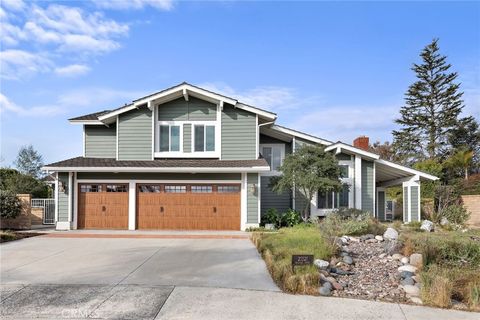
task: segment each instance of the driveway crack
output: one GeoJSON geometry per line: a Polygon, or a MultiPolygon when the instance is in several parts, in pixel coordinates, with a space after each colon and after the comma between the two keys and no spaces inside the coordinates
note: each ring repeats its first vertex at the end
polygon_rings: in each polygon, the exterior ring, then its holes
{"type": "Polygon", "coordinates": [[[64,252],[66,250],[61,250],[59,251],[54,253],[47,256],[45,256],[36,260],[30,262],[17,266],[10,269],[5,270],[4,272],[7,273],[9,272],[28,265],[36,263],[42,260],[46,259],[64,252]]]}
{"type": "Polygon", "coordinates": [[[153,318],[154,320],[157,319],[158,315],[161,311],[163,308],[163,307],[170,297],[174,290],[175,290],[176,286],[173,286],[172,290],[170,292],[167,297],[162,304],[153,318]]]}

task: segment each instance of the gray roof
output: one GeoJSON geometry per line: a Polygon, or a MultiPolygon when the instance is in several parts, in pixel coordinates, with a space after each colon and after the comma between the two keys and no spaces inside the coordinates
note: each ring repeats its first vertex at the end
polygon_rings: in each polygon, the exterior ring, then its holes
{"type": "Polygon", "coordinates": [[[268,167],[269,166],[265,159],[249,160],[229,160],[207,159],[166,159],[144,160],[118,160],[111,158],[98,158],[77,157],[52,163],[45,166],[46,170],[50,167],[82,167],[89,168],[87,167],[122,168],[126,168],[130,167],[135,168],[216,168],[241,168],[264,167],[268,167]]]}
{"type": "Polygon", "coordinates": [[[69,121],[73,121],[80,120],[78,121],[91,120],[98,120],[98,116],[100,116],[109,112],[111,112],[111,110],[104,110],[102,111],[93,113],[76,117],[68,119],[69,121]]]}

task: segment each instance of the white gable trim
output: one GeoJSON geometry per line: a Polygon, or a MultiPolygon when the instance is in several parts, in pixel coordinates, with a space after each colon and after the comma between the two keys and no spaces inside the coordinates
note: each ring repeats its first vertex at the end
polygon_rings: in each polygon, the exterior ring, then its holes
{"type": "Polygon", "coordinates": [[[313,142],[328,146],[332,144],[332,143],[326,140],[307,134],[291,129],[276,125],[273,125],[269,128],[295,137],[296,137],[313,142]]]}
{"type": "Polygon", "coordinates": [[[422,177],[429,180],[433,180],[434,181],[439,179],[438,177],[428,174],[418,170],[414,169],[401,165],[386,160],[380,159],[379,159],[375,161],[377,162],[377,163],[385,165],[405,172],[410,173],[416,176],[422,177]]]}
{"type": "Polygon", "coordinates": [[[252,173],[265,172],[270,171],[270,166],[237,167],[164,167],[155,168],[149,167],[52,167],[46,166],[41,169],[46,171],[63,172],[73,171],[78,172],[163,172],[167,173],[171,172],[176,173],[182,172],[193,173],[240,173],[245,172],[252,173]]]}
{"type": "Polygon", "coordinates": [[[343,143],[335,143],[333,144],[332,144],[326,148],[325,147],[325,151],[331,151],[338,148],[341,150],[345,150],[355,154],[361,155],[362,157],[376,160],[380,158],[379,155],[360,149],[343,143]]]}

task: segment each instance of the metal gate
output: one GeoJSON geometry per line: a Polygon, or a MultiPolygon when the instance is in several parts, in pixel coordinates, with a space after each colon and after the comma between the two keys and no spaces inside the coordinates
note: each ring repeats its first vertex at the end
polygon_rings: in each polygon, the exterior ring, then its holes
{"type": "Polygon", "coordinates": [[[32,199],[31,202],[31,207],[34,208],[43,208],[43,224],[55,224],[55,199],[32,199]]]}

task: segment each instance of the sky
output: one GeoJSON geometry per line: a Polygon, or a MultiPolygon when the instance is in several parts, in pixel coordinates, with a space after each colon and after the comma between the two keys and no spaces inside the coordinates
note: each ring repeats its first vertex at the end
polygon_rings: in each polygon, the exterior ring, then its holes
{"type": "Polygon", "coordinates": [[[355,137],[366,134],[373,141],[389,141],[407,88],[415,79],[411,65],[420,62],[419,53],[434,38],[439,38],[440,49],[459,76],[466,106],[463,115],[472,115],[480,120],[480,2],[413,1],[291,2],[138,0],[124,1],[24,1],[0,0],[0,166],[11,166],[21,146],[31,144],[42,154],[46,163],[82,155],[82,127],[68,123],[69,118],[97,111],[116,108],[144,95],[172,86],[184,81],[234,97],[243,102],[276,112],[279,124],[333,141],[352,142],[355,137]]]}

